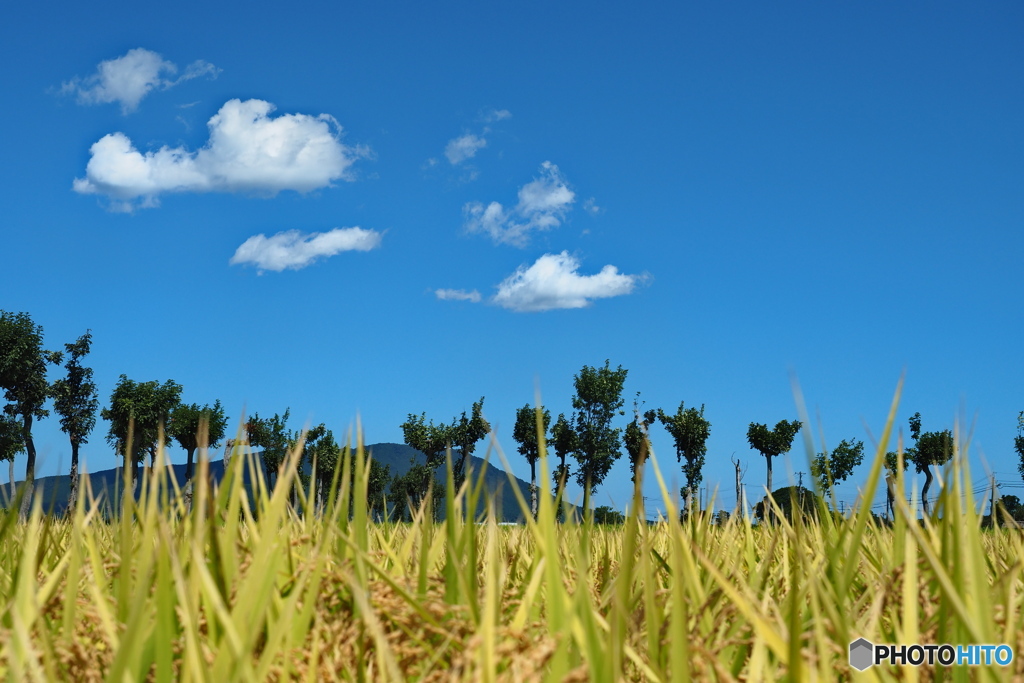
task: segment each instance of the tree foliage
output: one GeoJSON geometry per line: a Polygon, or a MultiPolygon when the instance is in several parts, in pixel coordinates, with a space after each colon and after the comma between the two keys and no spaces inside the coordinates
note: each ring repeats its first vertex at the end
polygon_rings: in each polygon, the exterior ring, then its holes
{"type": "Polygon", "coordinates": [[[550,411],[545,409],[541,406],[535,407],[527,404],[517,410],[516,419],[513,431],[513,438],[519,444],[518,451],[529,463],[531,470],[531,512],[536,517],[538,508],[538,495],[536,471],[536,467],[540,454],[540,444],[545,440],[550,424],[551,416],[550,411]]]}
{"type": "Polygon", "coordinates": [[[620,366],[612,371],[609,360],[602,367],[584,366],[574,380],[575,393],[572,400],[576,446],[572,454],[577,462],[576,481],[584,490],[584,510],[588,510],[589,498],[603,481],[614,463],[620,456],[620,429],[611,426],[615,415],[622,415],[623,400],[621,396],[628,371],[620,366]]]}
{"type": "Polygon", "coordinates": [[[213,406],[206,405],[200,406],[196,403],[188,404],[179,404],[171,410],[167,433],[187,452],[185,481],[191,480],[193,473],[194,452],[201,447],[217,448],[226,431],[227,421],[224,410],[218,399],[213,406]],[[205,429],[205,433],[200,433],[205,429]]]}
{"type": "Polygon", "coordinates": [[[565,414],[560,414],[551,429],[553,446],[560,463],[553,470],[553,493],[556,497],[556,502],[560,502],[566,482],[571,473],[570,469],[566,462],[566,458],[577,449],[577,436],[565,414]]]}
{"type": "Polygon", "coordinates": [[[370,458],[369,463],[369,474],[367,490],[367,500],[369,513],[379,521],[387,515],[386,505],[386,495],[388,486],[391,480],[390,467],[370,458]]]}
{"type": "Polygon", "coordinates": [[[167,380],[162,384],[157,381],[135,382],[122,373],[111,395],[109,408],[102,409],[101,417],[110,422],[107,441],[124,460],[125,466],[130,473],[140,464],[148,453],[153,463],[158,448],[159,432],[162,426],[166,425],[171,412],[180,401],[182,386],[172,380],[167,380]]]}
{"type": "Polygon", "coordinates": [[[51,395],[54,401],[54,410],[60,417],[61,429],[68,435],[71,446],[70,490],[68,504],[69,509],[73,509],[76,503],[78,488],[79,452],[81,444],[88,443],[88,437],[95,426],[99,403],[96,385],[93,379],[93,370],[82,365],[81,360],[91,351],[92,332],[88,331],[73,343],[65,344],[66,360],[65,364],[66,376],[55,381],[51,387],[51,395]]]}
{"type": "Polygon", "coordinates": [[[623,440],[630,462],[632,480],[635,484],[638,469],[642,470],[643,464],[646,460],[650,448],[649,437],[649,427],[656,421],[657,413],[654,409],[641,413],[643,402],[639,400],[639,392],[637,392],[633,407],[634,419],[627,424],[624,431],[623,440]]]}
{"type": "Polygon", "coordinates": [[[289,451],[294,445],[294,433],[287,428],[287,422],[290,416],[290,407],[282,415],[275,413],[272,418],[260,418],[259,413],[254,413],[247,421],[245,427],[250,446],[261,449],[261,458],[263,462],[268,485],[272,485],[276,480],[277,474],[289,451]]]}
{"type": "Polygon", "coordinates": [[[817,454],[811,464],[811,474],[824,488],[831,489],[836,483],[845,481],[862,462],[864,453],[864,445],[862,441],[854,439],[849,441],[843,440],[829,453],[822,452],[817,454]]]}
{"type": "Polygon", "coordinates": [[[682,463],[682,469],[687,483],[682,492],[685,499],[684,509],[690,511],[694,494],[702,481],[702,471],[707,450],[706,443],[710,435],[711,424],[704,416],[704,406],[702,405],[699,411],[693,407],[686,409],[682,401],[674,415],[667,414],[661,409],[657,410],[658,419],[673,438],[678,461],[682,463]]]}
{"type": "Polygon", "coordinates": [[[448,429],[450,442],[460,450],[460,457],[454,468],[454,482],[457,491],[462,485],[465,478],[467,465],[475,449],[476,444],[490,432],[491,426],[482,415],[483,397],[478,401],[472,405],[470,416],[463,412],[460,418],[456,418],[448,429]]]}
{"type": "Polygon", "coordinates": [[[594,509],[594,523],[606,525],[620,525],[624,523],[626,518],[622,513],[608,506],[600,506],[594,509]]]}
{"type": "Polygon", "coordinates": [[[921,413],[915,413],[909,420],[911,435],[915,443],[913,447],[906,450],[905,455],[906,460],[914,465],[917,472],[925,475],[925,482],[922,489],[922,502],[924,515],[930,514],[930,507],[928,499],[928,492],[934,478],[932,471],[933,466],[945,464],[953,456],[954,444],[952,432],[948,429],[936,432],[921,432],[921,413]]]}
{"type": "Polygon", "coordinates": [[[403,430],[404,443],[426,455],[426,465],[433,470],[444,464],[446,451],[452,444],[452,438],[451,427],[443,424],[435,425],[432,420],[428,423],[424,412],[420,415],[408,414],[408,420],[399,427],[403,430]]]}
{"type": "Polygon", "coordinates": [[[60,363],[62,356],[59,352],[46,351],[42,348],[43,333],[42,326],[34,324],[28,313],[12,313],[0,310],[0,386],[8,403],[3,410],[7,415],[19,417],[22,430],[22,437],[27,456],[26,461],[25,494],[22,499],[22,514],[27,513],[34,481],[36,453],[32,432],[34,420],[45,418],[49,413],[43,407],[50,393],[50,386],[47,380],[47,365],[60,363]]]}
{"type": "MultiPolygon", "coordinates": [[[[795,511],[800,511],[805,517],[815,519],[819,516],[820,511],[827,508],[824,503],[823,499],[804,487],[798,486],[782,487],[771,494],[786,519],[792,520],[795,511]]],[[[767,497],[755,506],[754,514],[756,519],[764,521],[774,519],[772,508],[767,497]]]]}
{"type": "Polygon", "coordinates": [[[765,424],[751,423],[748,429],[747,438],[751,448],[758,451],[765,457],[767,464],[767,490],[772,491],[772,458],[787,452],[791,449],[793,439],[799,431],[802,425],[799,421],[780,420],[773,429],[769,430],[765,424]]]}

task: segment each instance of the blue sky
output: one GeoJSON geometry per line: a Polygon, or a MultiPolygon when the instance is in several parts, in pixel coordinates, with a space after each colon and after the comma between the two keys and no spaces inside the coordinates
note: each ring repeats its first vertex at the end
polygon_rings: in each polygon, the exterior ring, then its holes
{"type": "MultiPolygon", "coordinates": [[[[765,461],[745,443],[747,425],[797,417],[789,377],[794,372],[828,444],[880,433],[898,377],[907,371],[899,424],[920,410],[926,430],[952,427],[958,415],[973,423],[975,467],[986,461],[1000,480],[1020,484],[1012,443],[1024,398],[1020,351],[1024,198],[1024,10],[1019,3],[651,4],[641,8],[584,4],[255,3],[244,10],[184,2],[158,6],[68,3],[18,7],[0,23],[0,81],[4,86],[0,309],[31,312],[51,349],[93,330],[92,364],[104,403],[121,373],[139,381],[175,379],[189,402],[223,401],[230,413],[292,411],[294,425],[322,421],[340,434],[360,415],[368,442],[398,441],[408,412],[448,422],[480,396],[518,475],[529,475],[510,438],[516,408],[532,400],[537,386],[552,413],[569,412],[573,374],[607,359],[628,369],[626,406],[638,390],[649,408],[704,404],[712,426],[704,478],[733,506],[732,454],[744,461],[751,498],[764,483],[765,461]]],[[[52,416],[36,429],[43,475],[67,468],[69,447],[52,416]]],[[[594,499],[621,507],[629,496],[629,468],[623,458],[594,499]]],[[[82,453],[91,471],[115,465],[102,420],[82,453]]],[[[668,435],[658,427],[653,445],[667,467],[674,458],[668,435]]],[[[838,494],[851,503],[868,469],[863,466],[838,494]]],[[[792,451],[793,471],[808,470],[802,446],[792,451]]],[[[775,482],[786,481],[786,464],[777,462],[775,482]]]]}

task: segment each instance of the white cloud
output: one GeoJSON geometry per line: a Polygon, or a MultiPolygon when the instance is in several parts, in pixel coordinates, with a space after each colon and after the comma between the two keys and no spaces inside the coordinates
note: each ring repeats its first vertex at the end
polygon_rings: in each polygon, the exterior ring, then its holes
{"type": "Polygon", "coordinates": [[[583,308],[589,306],[594,299],[630,294],[643,276],[621,274],[613,265],[606,265],[599,273],[592,275],[581,275],[577,272],[580,266],[579,260],[564,251],[559,254],[545,254],[529,267],[521,266],[510,276],[498,285],[498,292],[490,301],[507,309],[519,312],[536,312],[557,309],[583,308]]]}
{"type": "Polygon", "coordinates": [[[540,177],[521,187],[518,193],[518,204],[509,210],[498,202],[492,202],[486,206],[479,202],[469,202],[464,206],[465,228],[468,232],[482,232],[490,235],[494,243],[503,243],[521,247],[527,244],[533,231],[545,231],[559,226],[575,200],[575,194],[569,187],[556,165],[546,160],[541,166],[540,177]]]}
{"type": "Polygon", "coordinates": [[[124,56],[101,62],[94,74],[85,78],[76,77],[62,84],[60,92],[64,94],[75,94],[80,104],[96,104],[120,102],[123,115],[134,111],[145,96],[155,89],[166,89],[185,81],[204,76],[215,78],[221,70],[204,60],[198,60],[187,66],[183,74],[176,79],[167,78],[177,73],[178,67],[173,63],[165,60],[158,53],[142,48],[129,50],[124,56]]]}
{"type": "Polygon", "coordinates": [[[377,248],[381,242],[382,234],[376,231],[351,227],[334,229],[327,232],[304,234],[297,230],[280,232],[268,238],[263,234],[254,235],[240,245],[230,260],[231,265],[255,265],[261,270],[281,271],[287,269],[300,270],[322,257],[326,258],[345,251],[367,251],[377,248]]]}
{"type": "Polygon", "coordinates": [[[119,132],[106,135],[93,145],[85,176],[74,180],[73,189],[78,193],[104,195],[122,203],[141,198],[140,206],[155,205],[157,196],[169,192],[248,192],[271,196],[282,190],[306,192],[331,185],[336,179],[350,179],[346,172],[357,157],[368,155],[366,149],[346,147],[340,140],[341,127],[333,117],[326,115],[285,114],[272,119],[273,104],[260,100],[241,101],[233,99],[224,104],[208,123],[210,134],[207,144],[193,153],[182,147],[163,147],[155,151],[139,152],[125,134],[119,132]]]}
{"type": "Polygon", "coordinates": [[[510,111],[506,109],[499,110],[495,109],[489,109],[484,115],[484,122],[490,123],[499,121],[510,118],[512,115],[510,111]]]}
{"type": "Polygon", "coordinates": [[[475,289],[470,291],[459,289],[437,289],[434,293],[438,300],[467,301],[478,304],[481,300],[481,294],[475,289]]]}
{"type": "Polygon", "coordinates": [[[590,214],[596,216],[604,211],[603,207],[598,206],[594,197],[591,197],[584,201],[583,205],[583,209],[590,214]]]}
{"type": "Polygon", "coordinates": [[[479,149],[486,147],[487,143],[486,138],[469,133],[450,140],[446,146],[444,154],[452,165],[458,165],[463,162],[474,157],[479,149]]]}

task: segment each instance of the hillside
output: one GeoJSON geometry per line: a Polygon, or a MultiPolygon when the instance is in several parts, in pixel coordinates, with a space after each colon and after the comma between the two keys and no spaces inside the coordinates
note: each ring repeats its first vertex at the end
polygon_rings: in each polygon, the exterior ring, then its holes
{"type": "MultiPolygon", "coordinates": [[[[495,497],[501,521],[513,522],[522,520],[522,515],[514,494],[510,489],[510,480],[504,471],[488,463],[485,475],[485,488],[495,497]]],[[[418,464],[426,461],[424,455],[404,444],[381,443],[367,446],[372,458],[390,468],[391,477],[405,474],[415,460],[418,464]]],[[[36,478],[36,489],[43,498],[44,509],[59,513],[63,512],[68,502],[70,479],[68,474],[36,478]]],[[[93,490],[97,493],[106,493],[110,498],[123,487],[121,468],[114,468],[89,474],[93,490]]],[[[220,482],[224,472],[224,460],[218,459],[210,462],[210,473],[215,482],[220,482]]],[[[176,464],[171,467],[178,482],[184,482],[185,464],[176,464]]],[[[516,482],[525,499],[529,501],[529,483],[517,478],[516,482]]],[[[486,465],[482,459],[474,456],[472,460],[474,472],[478,472],[486,465]]],[[[0,499],[5,505],[10,496],[10,487],[4,486],[0,499]]]]}

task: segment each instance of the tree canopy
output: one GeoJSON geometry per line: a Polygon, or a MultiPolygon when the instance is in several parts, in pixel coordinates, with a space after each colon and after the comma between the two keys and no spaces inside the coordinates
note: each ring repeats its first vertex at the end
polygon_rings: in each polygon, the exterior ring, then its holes
{"type": "Polygon", "coordinates": [[[68,503],[69,509],[73,509],[77,501],[78,483],[79,449],[81,444],[87,443],[89,435],[95,426],[97,410],[99,406],[98,395],[92,369],[82,365],[81,361],[91,350],[92,332],[88,331],[73,343],[65,344],[67,359],[65,364],[66,376],[55,381],[51,387],[51,392],[54,402],[54,409],[60,417],[61,429],[68,435],[72,451],[70,475],[70,491],[68,503]]]}
{"type": "Polygon", "coordinates": [[[294,446],[294,433],[286,427],[290,414],[290,409],[286,409],[283,415],[275,413],[272,418],[260,418],[259,413],[254,413],[247,421],[245,427],[250,446],[261,449],[261,458],[263,462],[268,486],[276,480],[277,474],[289,451],[294,446]]]}
{"type": "Polygon", "coordinates": [[[699,411],[693,407],[686,409],[682,401],[674,415],[666,414],[661,408],[657,410],[658,419],[673,438],[678,461],[682,463],[682,469],[687,482],[682,492],[685,499],[684,510],[690,510],[694,493],[702,482],[702,471],[707,450],[706,443],[710,435],[710,422],[704,418],[704,406],[702,405],[699,411]]]}
{"type": "Polygon", "coordinates": [[[934,478],[932,467],[936,465],[941,465],[949,461],[953,454],[954,446],[953,436],[950,430],[927,432],[921,432],[921,416],[918,411],[909,419],[911,435],[915,443],[913,447],[906,450],[905,455],[906,460],[914,465],[917,472],[925,475],[925,482],[922,489],[922,505],[925,516],[931,513],[928,497],[928,492],[934,478]]]}
{"type": "Polygon", "coordinates": [[[1018,469],[1023,479],[1024,477],[1024,411],[1020,412],[1018,417],[1017,432],[1014,442],[1014,448],[1018,455],[1019,462],[1018,469]]]}
{"type": "Polygon", "coordinates": [[[638,470],[642,468],[649,451],[649,428],[657,420],[657,413],[654,409],[641,413],[640,409],[643,403],[639,398],[638,391],[633,406],[634,419],[627,424],[624,431],[623,442],[630,461],[631,477],[635,484],[638,470]]]}
{"type": "Polygon", "coordinates": [[[811,474],[824,488],[831,489],[835,483],[845,481],[862,462],[864,453],[864,445],[862,441],[854,439],[849,441],[843,440],[829,453],[823,452],[817,454],[811,464],[811,474]]]}
{"type": "Polygon", "coordinates": [[[527,404],[517,410],[516,419],[513,431],[513,438],[519,444],[518,451],[529,463],[531,470],[531,512],[536,517],[538,509],[538,492],[536,478],[536,465],[539,459],[541,440],[545,440],[550,424],[551,416],[550,411],[543,408],[543,406],[535,407],[527,404]]]}
{"type": "Polygon", "coordinates": [[[748,429],[747,438],[751,448],[758,451],[765,457],[767,464],[767,490],[772,491],[772,458],[787,452],[791,449],[793,439],[802,427],[801,423],[795,420],[791,422],[786,420],[780,420],[773,429],[769,430],[765,424],[751,422],[748,429]]]}
{"type": "Polygon", "coordinates": [[[584,512],[588,509],[590,497],[596,488],[601,484],[614,463],[620,456],[620,429],[611,426],[615,415],[622,415],[623,400],[621,395],[628,371],[620,366],[612,371],[609,360],[602,367],[584,366],[574,378],[575,393],[572,399],[574,414],[575,449],[572,454],[577,461],[576,481],[584,490],[584,512]]]}
{"type": "Polygon", "coordinates": [[[460,488],[465,478],[467,465],[475,449],[476,444],[490,432],[491,427],[487,420],[482,417],[483,396],[479,401],[472,405],[470,417],[464,411],[460,418],[456,418],[448,429],[451,444],[459,448],[460,454],[460,460],[455,464],[454,473],[454,481],[456,489],[460,488]]]}
{"type": "Polygon", "coordinates": [[[193,472],[194,453],[201,446],[217,448],[226,431],[227,421],[224,410],[219,400],[216,400],[214,406],[180,403],[171,410],[167,433],[187,452],[187,460],[185,477],[186,481],[191,479],[193,472]],[[200,433],[205,424],[205,434],[200,433]]]}
{"type": "Polygon", "coordinates": [[[143,462],[146,454],[150,454],[151,462],[155,460],[161,426],[166,426],[171,412],[180,401],[182,386],[170,379],[161,384],[157,381],[135,382],[122,373],[111,395],[110,407],[102,410],[101,417],[110,422],[107,441],[124,460],[125,466],[129,472],[143,462]]]}

